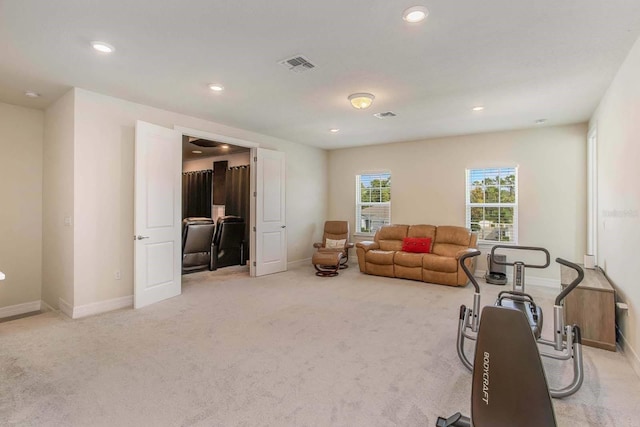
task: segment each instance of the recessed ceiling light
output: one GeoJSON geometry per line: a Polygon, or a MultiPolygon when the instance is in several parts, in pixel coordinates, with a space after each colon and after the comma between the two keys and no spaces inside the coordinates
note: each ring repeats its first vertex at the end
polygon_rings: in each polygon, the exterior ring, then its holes
{"type": "Polygon", "coordinates": [[[418,23],[426,19],[429,13],[426,7],[422,6],[414,6],[407,9],[403,12],[403,18],[406,22],[411,23],[418,23]]]}
{"type": "Polygon", "coordinates": [[[480,111],[484,110],[484,107],[482,106],[476,106],[471,109],[474,111],[480,111]]]}
{"type": "Polygon", "coordinates": [[[202,154],[203,152],[199,150],[193,150],[192,153],[195,154],[202,154]]]}
{"type": "Polygon", "coordinates": [[[332,133],[337,133],[341,130],[337,128],[333,128],[329,130],[332,133]]]}
{"type": "Polygon", "coordinates": [[[539,119],[535,121],[535,124],[543,124],[548,120],[546,119],[539,119]]]}
{"type": "Polygon", "coordinates": [[[229,147],[228,145],[224,144],[225,145],[221,145],[220,148],[223,149],[228,149],[229,147]]]}
{"type": "Polygon", "coordinates": [[[91,44],[94,49],[102,53],[111,53],[116,50],[113,46],[107,43],[99,41],[92,41],[91,44]]]}
{"type": "Polygon", "coordinates": [[[37,98],[41,96],[40,94],[33,91],[25,91],[24,95],[30,98],[37,98]]]}
{"type": "Polygon", "coordinates": [[[209,87],[212,91],[219,92],[223,91],[225,87],[219,84],[210,84],[209,87]]]}

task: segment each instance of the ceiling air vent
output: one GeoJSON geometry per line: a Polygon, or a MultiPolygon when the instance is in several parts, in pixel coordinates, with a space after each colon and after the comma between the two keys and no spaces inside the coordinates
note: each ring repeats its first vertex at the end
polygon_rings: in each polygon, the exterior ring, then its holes
{"type": "Polygon", "coordinates": [[[307,58],[301,55],[297,55],[295,56],[278,62],[282,65],[286,66],[290,70],[296,72],[304,72],[315,68],[316,66],[307,58]]]}
{"type": "Polygon", "coordinates": [[[398,115],[390,111],[387,112],[375,113],[374,116],[380,119],[383,119],[397,116],[398,115]]]}

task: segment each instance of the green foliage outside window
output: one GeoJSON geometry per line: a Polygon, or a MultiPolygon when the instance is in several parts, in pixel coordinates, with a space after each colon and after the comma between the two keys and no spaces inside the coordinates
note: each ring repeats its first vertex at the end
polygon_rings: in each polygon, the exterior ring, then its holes
{"type": "Polygon", "coordinates": [[[389,173],[379,173],[375,174],[365,174],[357,176],[358,192],[356,200],[357,204],[356,208],[357,212],[357,225],[356,232],[365,233],[373,233],[383,225],[390,223],[391,177],[389,173]]]}
{"type": "Polygon", "coordinates": [[[390,192],[391,178],[389,177],[385,179],[372,179],[368,187],[364,182],[361,182],[360,197],[362,203],[371,203],[390,202],[390,192]]]}
{"type": "Polygon", "coordinates": [[[513,241],[515,233],[514,228],[514,217],[517,211],[516,186],[516,173],[515,168],[503,168],[505,169],[471,170],[469,176],[470,184],[467,203],[468,211],[468,226],[474,231],[479,233],[479,239],[503,242],[513,241]]]}

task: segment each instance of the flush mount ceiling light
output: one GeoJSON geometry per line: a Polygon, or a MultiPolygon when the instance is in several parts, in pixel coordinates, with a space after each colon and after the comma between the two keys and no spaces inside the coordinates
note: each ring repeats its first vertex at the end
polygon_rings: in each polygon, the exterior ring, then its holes
{"type": "Polygon", "coordinates": [[[229,147],[228,145],[224,144],[225,145],[221,145],[220,148],[223,149],[228,149],[229,147]]]}
{"type": "Polygon", "coordinates": [[[540,125],[540,124],[544,124],[547,120],[548,119],[539,119],[535,121],[535,124],[540,125]]]}
{"type": "Polygon", "coordinates": [[[482,106],[476,106],[471,109],[474,111],[480,111],[484,110],[484,107],[482,106]]]}
{"type": "Polygon", "coordinates": [[[216,92],[220,92],[224,90],[224,86],[223,86],[220,84],[210,84],[209,87],[212,91],[216,92]]]}
{"type": "Polygon", "coordinates": [[[417,23],[421,22],[426,19],[429,13],[426,7],[422,6],[414,6],[406,9],[403,13],[403,20],[409,23],[417,23]]]}
{"type": "Polygon", "coordinates": [[[91,45],[96,51],[103,53],[111,53],[116,50],[113,46],[107,43],[99,41],[93,41],[92,40],[91,45]]]}
{"type": "Polygon", "coordinates": [[[40,94],[33,91],[26,91],[25,90],[24,95],[30,98],[39,98],[41,96],[40,94]]]}
{"type": "Polygon", "coordinates": [[[337,128],[333,128],[329,130],[332,133],[337,133],[341,130],[337,128]]]}
{"type": "Polygon", "coordinates": [[[195,154],[202,154],[203,152],[199,150],[193,150],[192,153],[195,154]]]}
{"type": "Polygon", "coordinates": [[[369,93],[354,93],[348,97],[349,100],[352,106],[357,109],[365,109],[370,107],[374,100],[375,96],[369,93]]]}

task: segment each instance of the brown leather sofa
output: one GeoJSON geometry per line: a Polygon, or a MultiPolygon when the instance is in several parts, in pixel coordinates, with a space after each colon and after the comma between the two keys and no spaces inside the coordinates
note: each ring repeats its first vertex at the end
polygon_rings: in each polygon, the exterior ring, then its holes
{"type": "MultiPolygon", "coordinates": [[[[458,259],[465,253],[471,251],[477,247],[477,235],[466,228],[453,226],[413,225],[387,225],[379,229],[374,236],[374,240],[356,243],[356,251],[361,272],[374,275],[409,279],[454,286],[465,286],[469,280],[459,265],[458,259]],[[414,238],[432,238],[432,244],[430,253],[415,253],[402,251],[403,241],[405,237],[414,238]]],[[[467,260],[469,270],[475,272],[475,257],[467,260]]]]}

